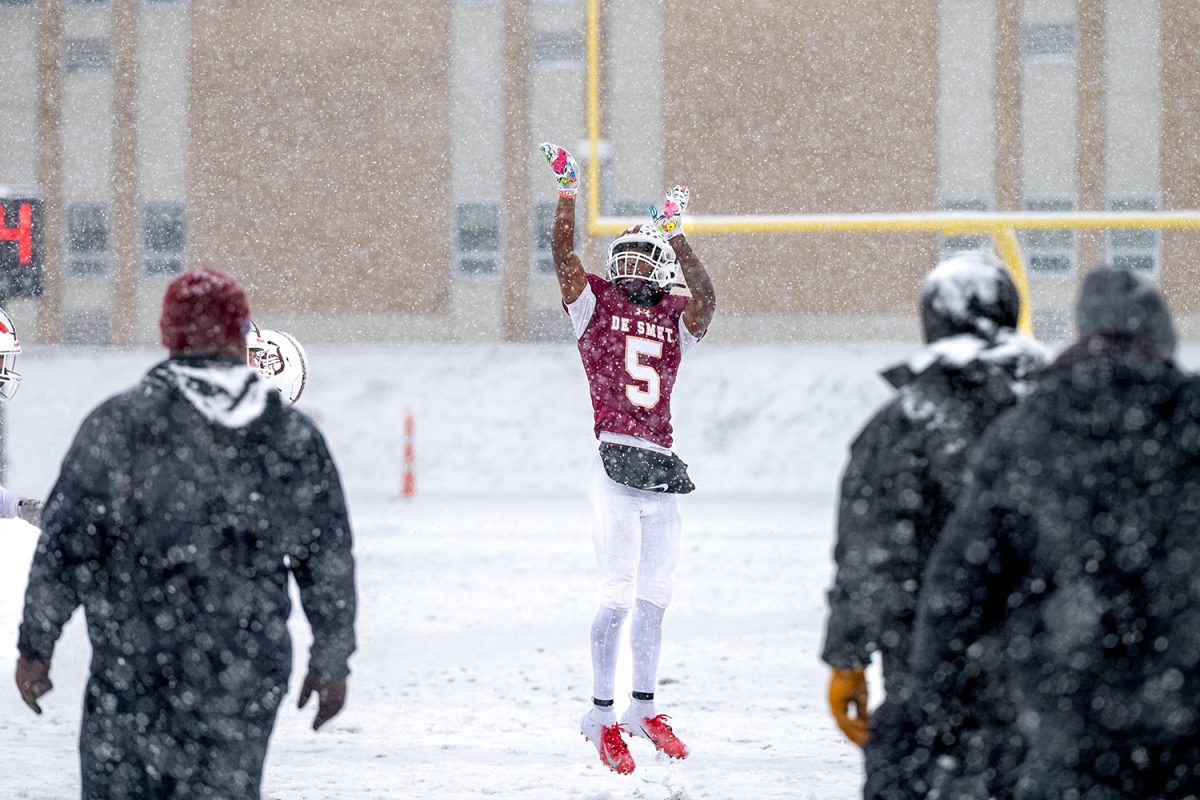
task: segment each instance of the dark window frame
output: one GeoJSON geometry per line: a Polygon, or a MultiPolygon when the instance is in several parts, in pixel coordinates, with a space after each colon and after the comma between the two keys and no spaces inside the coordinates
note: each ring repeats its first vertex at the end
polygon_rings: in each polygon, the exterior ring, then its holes
{"type": "MultiPolygon", "coordinates": [[[[1155,275],[1161,265],[1161,232],[1154,228],[1137,228],[1133,229],[1110,229],[1106,236],[1106,253],[1109,261],[1114,265],[1127,267],[1136,271],[1155,275]]],[[[1107,200],[1107,209],[1114,212],[1131,211],[1160,211],[1161,201],[1157,194],[1141,194],[1121,193],[1110,195],[1107,200]]]]}
{"type": "Polygon", "coordinates": [[[111,249],[112,219],[110,204],[96,201],[74,201],[67,204],[64,216],[64,248],[68,273],[75,275],[103,275],[108,273],[111,249]]]}
{"type": "Polygon", "coordinates": [[[452,251],[456,272],[468,275],[498,275],[501,271],[501,255],[503,248],[503,222],[500,202],[492,200],[459,201],[453,207],[452,251]]]}
{"type": "Polygon", "coordinates": [[[142,204],[139,217],[140,251],[143,272],[147,274],[177,274],[183,271],[187,244],[187,212],[185,203],[177,201],[149,201],[142,204]]]}
{"type": "MultiPolygon", "coordinates": [[[[1072,273],[1078,268],[1078,238],[1074,229],[1029,229],[1019,233],[1021,249],[1030,272],[1067,275],[1072,273]]],[[[1077,209],[1076,198],[1066,195],[1039,195],[1026,197],[1022,204],[1024,211],[1039,212],[1070,212],[1077,209]]]]}

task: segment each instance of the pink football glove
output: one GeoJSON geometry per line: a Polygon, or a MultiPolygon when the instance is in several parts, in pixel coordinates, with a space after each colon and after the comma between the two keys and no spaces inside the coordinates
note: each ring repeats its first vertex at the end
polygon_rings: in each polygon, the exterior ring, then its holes
{"type": "Polygon", "coordinates": [[[652,205],[649,211],[655,226],[666,238],[670,239],[683,234],[682,225],[682,217],[686,210],[689,199],[689,192],[686,186],[677,185],[667,192],[661,211],[652,205]]]}
{"type": "Polygon", "coordinates": [[[559,195],[565,197],[575,197],[578,191],[579,183],[578,167],[574,159],[564,148],[548,143],[544,143],[539,146],[556,177],[559,195]]]}

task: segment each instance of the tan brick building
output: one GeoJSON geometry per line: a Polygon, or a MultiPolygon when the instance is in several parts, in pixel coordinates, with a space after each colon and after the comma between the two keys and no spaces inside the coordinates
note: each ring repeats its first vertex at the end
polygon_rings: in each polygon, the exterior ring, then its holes
{"type": "MultiPolygon", "coordinates": [[[[223,267],[248,285],[256,316],[310,341],[566,339],[545,236],[555,197],[535,143],[555,140],[585,156],[585,0],[407,0],[403,2],[243,2],[235,0],[0,0],[0,186],[41,190],[44,200],[44,295],[8,301],[34,339],[153,342],[161,288],[185,264],[223,267]]],[[[638,215],[673,181],[692,186],[696,214],[915,211],[942,209],[1200,209],[1200,5],[1162,0],[603,0],[601,25],[602,211],[638,215]]],[[[946,243],[924,234],[696,236],[720,292],[723,315],[713,334],[729,340],[912,336],[915,289],[946,243]]],[[[1060,233],[1026,236],[1039,333],[1059,334],[1082,266],[1114,258],[1160,278],[1177,313],[1200,316],[1200,282],[1192,263],[1200,235],[1060,233]]],[[[599,270],[603,241],[581,241],[587,265],[599,270]]]]}

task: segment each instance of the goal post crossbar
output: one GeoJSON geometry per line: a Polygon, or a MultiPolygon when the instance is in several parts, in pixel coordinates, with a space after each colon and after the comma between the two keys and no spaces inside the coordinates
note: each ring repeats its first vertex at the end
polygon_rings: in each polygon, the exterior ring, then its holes
{"type": "MultiPolygon", "coordinates": [[[[1032,335],[1032,314],[1028,282],[1017,234],[1017,230],[1078,229],[1152,229],[1165,230],[1200,229],[1200,210],[1147,212],[1131,211],[1107,212],[973,212],[951,211],[912,213],[816,214],[802,215],[689,215],[685,220],[689,234],[731,234],[928,232],[946,235],[992,235],[998,254],[1011,272],[1021,297],[1020,330],[1032,335]]],[[[645,218],[601,216],[600,173],[600,0],[587,0],[587,30],[586,107],[588,142],[587,231],[592,236],[615,235],[634,224],[645,222],[645,218]]]]}
{"type": "MultiPolygon", "coordinates": [[[[1166,211],[1162,212],[950,212],[871,214],[769,215],[691,215],[686,218],[687,232],[698,234],[736,234],[921,232],[948,235],[989,235],[993,237],[998,254],[1008,267],[1021,296],[1021,316],[1018,327],[1024,332],[1032,334],[1032,315],[1028,280],[1017,234],[1018,230],[1076,229],[1150,229],[1165,230],[1200,229],[1200,211],[1166,211]]],[[[590,216],[588,230],[591,235],[614,235],[646,219],[633,217],[590,216]]]]}
{"type": "MultiPolygon", "coordinates": [[[[996,234],[1004,230],[1061,229],[1200,229],[1200,211],[1126,212],[946,212],[783,215],[687,215],[686,222],[687,232],[710,234],[755,233],[904,232],[927,232],[947,235],[996,234]]],[[[589,209],[589,233],[594,235],[617,234],[631,225],[644,222],[645,218],[592,216],[589,209]]]]}

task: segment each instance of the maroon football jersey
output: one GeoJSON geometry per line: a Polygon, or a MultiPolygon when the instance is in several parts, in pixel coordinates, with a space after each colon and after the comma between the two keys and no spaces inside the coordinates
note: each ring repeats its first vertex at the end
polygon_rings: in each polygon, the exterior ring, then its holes
{"type": "Polygon", "coordinates": [[[595,308],[585,330],[577,342],[588,381],[594,413],[596,436],[604,431],[641,437],[666,448],[672,445],[670,399],[681,358],[680,319],[689,299],[683,296],[667,294],[655,307],[642,307],[631,302],[623,291],[595,274],[588,274],[587,279],[596,299],[595,308]]]}

